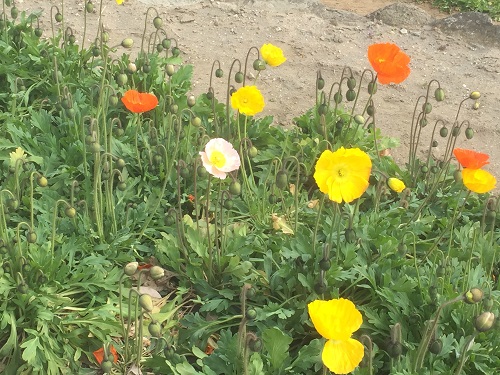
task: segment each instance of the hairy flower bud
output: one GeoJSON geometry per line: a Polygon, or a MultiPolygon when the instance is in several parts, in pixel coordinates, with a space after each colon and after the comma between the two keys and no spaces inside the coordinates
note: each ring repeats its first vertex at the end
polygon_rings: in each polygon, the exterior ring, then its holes
{"type": "Polygon", "coordinates": [[[135,274],[138,268],[138,262],[130,262],[124,266],[124,273],[129,276],[131,276],[135,274]]]}
{"type": "Polygon", "coordinates": [[[133,39],[129,38],[126,38],[122,40],[121,45],[122,47],[127,48],[131,48],[133,45],[133,39]]]}
{"type": "Polygon", "coordinates": [[[470,93],[469,98],[475,100],[479,99],[481,96],[480,92],[476,91],[474,91],[470,93]]]}
{"type": "Polygon", "coordinates": [[[464,302],[468,303],[469,304],[473,304],[477,303],[481,301],[483,297],[483,292],[481,289],[477,288],[472,288],[464,294],[464,302]]]}
{"type": "Polygon", "coordinates": [[[153,304],[151,296],[147,294],[141,294],[139,298],[139,303],[142,308],[148,312],[152,312],[153,308],[153,304]]]}
{"type": "Polygon", "coordinates": [[[149,271],[151,278],[153,278],[153,280],[157,280],[163,277],[164,277],[165,273],[163,268],[158,266],[152,266],[149,271]]]}
{"type": "Polygon", "coordinates": [[[495,320],[495,316],[493,313],[489,312],[483,312],[483,313],[476,317],[475,323],[475,327],[477,331],[481,332],[485,332],[489,330],[493,327],[495,320]]]}

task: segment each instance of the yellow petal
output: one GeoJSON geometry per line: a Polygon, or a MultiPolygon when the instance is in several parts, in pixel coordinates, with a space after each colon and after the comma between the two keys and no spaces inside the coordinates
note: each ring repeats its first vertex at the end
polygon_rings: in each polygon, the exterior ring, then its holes
{"type": "Polygon", "coordinates": [[[406,187],[403,181],[400,180],[396,178],[389,178],[388,180],[388,184],[391,189],[392,190],[398,193],[401,193],[406,187]]]}
{"type": "Polygon", "coordinates": [[[329,370],[336,374],[347,374],[353,371],[359,364],[363,358],[364,354],[364,347],[359,341],[350,338],[350,339],[341,341],[329,340],[326,343],[322,352],[322,359],[325,366],[329,368],[329,370]]]}
{"type": "Polygon", "coordinates": [[[362,317],[360,313],[352,302],[346,299],[341,298],[327,301],[321,300],[316,300],[308,304],[308,311],[315,328],[320,335],[328,339],[339,340],[345,340],[349,339],[353,332],[359,329],[362,323],[362,317]]]}
{"type": "Polygon", "coordinates": [[[477,193],[485,193],[490,191],[494,189],[496,185],[496,178],[488,172],[484,170],[480,169],[464,168],[462,171],[463,184],[470,190],[477,193]]]}

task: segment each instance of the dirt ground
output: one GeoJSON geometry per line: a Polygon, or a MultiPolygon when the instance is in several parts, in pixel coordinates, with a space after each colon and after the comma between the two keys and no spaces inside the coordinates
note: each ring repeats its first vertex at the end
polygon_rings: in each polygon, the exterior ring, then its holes
{"type": "MultiPolygon", "coordinates": [[[[103,20],[105,27],[110,33],[112,42],[118,44],[125,37],[133,38],[136,46],[140,46],[144,23],[144,17],[148,6],[155,6],[164,21],[164,27],[170,36],[177,40],[186,63],[194,64],[193,94],[197,94],[207,91],[210,68],[217,58],[227,71],[235,57],[243,61],[249,48],[270,42],[282,48],[288,60],[282,66],[268,69],[261,73],[258,83],[266,99],[265,115],[274,115],[277,124],[292,125],[294,117],[300,115],[314,104],[316,71],[320,68],[328,86],[338,80],[344,67],[349,65],[357,75],[370,66],[366,56],[367,47],[372,43],[393,42],[400,46],[411,58],[411,73],[409,78],[400,85],[380,86],[376,96],[377,124],[385,134],[401,139],[401,146],[391,151],[398,162],[404,163],[407,158],[411,120],[416,99],[425,93],[427,83],[432,79],[438,79],[447,94],[447,100],[434,105],[430,123],[440,119],[450,124],[454,121],[458,105],[472,91],[481,91],[480,106],[476,111],[469,100],[462,109],[459,120],[469,120],[475,131],[475,137],[467,142],[462,134],[456,146],[478,150],[490,154],[489,170],[500,178],[500,60],[499,39],[486,37],[486,30],[498,32],[497,26],[482,24],[483,20],[466,22],[456,18],[443,20],[445,28],[431,22],[448,16],[429,6],[401,0],[403,8],[389,11],[383,9],[375,21],[366,16],[394,2],[388,0],[354,1],[348,0],[226,0],[125,0],[124,5],[118,7],[114,0],[103,0],[103,20]],[[460,22],[465,22],[457,31],[448,31],[460,22]]],[[[81,39],[83,28],[84,1],[76,0],[64,4],[65,21],[81,39]]],[[[61,6],[59,1],[34,0],[17,1],[20,10],[43,10],[47,16],[51,5],[61,6]]],[[[86,43],[95,37],[98,13],[87,16],[90,39],[86,43]]],[[[217,82],[216,92],[225,92],[225,80],[217,82]]],[[[437,156],[443,151],[444,143],[433,150],[437,156]]],[[[48,36],[50,28],[46,17],[43,23],[48,36]]],[[[426,150],[429,141],[425,139],[426,150]]]]}

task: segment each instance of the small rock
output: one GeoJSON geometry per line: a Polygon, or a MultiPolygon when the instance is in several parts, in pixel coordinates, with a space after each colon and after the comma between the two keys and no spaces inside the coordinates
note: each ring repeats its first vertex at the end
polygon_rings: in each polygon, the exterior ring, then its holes
{"type": "Polygon", "coordinates": [[[408,34],[408,30],[404,28],[403,28],[399,30],[401,34],[408,34]]]}

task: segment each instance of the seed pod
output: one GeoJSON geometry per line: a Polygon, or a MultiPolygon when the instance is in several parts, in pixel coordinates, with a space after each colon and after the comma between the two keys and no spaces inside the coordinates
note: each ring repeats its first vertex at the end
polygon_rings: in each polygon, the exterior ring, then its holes
{"type": "Polygon", "coordinates": [[[474,131],[471,127],[467,127],[469,128],[466,128],[465,133],[466,138],[470,140],[471,139],[472,139],[474,135],[474,131]]]}
{"type": "Polygon", "coordinates": [[[233,180],[229,186],[229,189],[228,189],[231,195],[238,196],[241,194],[241,184],[237,181],[235,180],[234,182],[233,180]]]}
{"type": "Polygon", "coordinates": [[[158,338],[161,337],[161,326],[158,322],[154,321],[152,321],[148,326],[148,330],[151,336],[154,337],[158,338]]]}
{"type": "Polygon", "coordinates": [[[439,87],[435,91],[435,100],[439,102],[444,100],[445,98],[445,93],[443,89],[439,87]]]}
{"type": "Polygon", "coordinates": [[[481,96],[480,92],[476,91],[474,91],[470,93],[469,98],[474,100],[478,100],[481,96]]]}
{"type": "Polygon", "coordinates": [[[162,19],[158,16],[156,16],[153,20],[153,24],[156,29],[162,28],[161,27],[163,23],[162,19]]]}
{"type": "Polygon", "coordinates": [[[277,172],[275,181],[276,187],[278,187],[280,189],[284,189],[288,187],[288,176],[286,172],[287,171],[281,170],[277,172]]]}
{"type": "Polygon", "coordinates": [[[349,101],[354,101],[356,98],[356,92],[353,90],[349,89],[348,91],[347,89],[346,95],[346,99],[349,101]]]}
{"type": "Polygon", "coordinates": [[[216,69],[215,74],[216,77],[218,78],[222,78],[223,76],[223,70],[221,68],[217,68],[219,69],[216,69]]]}
{"type": "Polygon", "coordinates": [[[126,48],[130,48],[132,47],[134,42],[133,43],[133,39],[129,38],[126,38],[122,40],[121,45],[122,47],[126,48]]]}
{"type": "Polygon", "coordinates": [[[139,304],[144,310],[148,312],[152,312],[153,308],[153,304],[151,296],[147,294],[141,294],[139,298],[139,304]]]}

